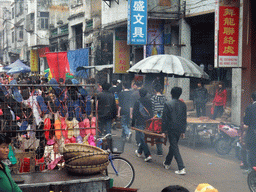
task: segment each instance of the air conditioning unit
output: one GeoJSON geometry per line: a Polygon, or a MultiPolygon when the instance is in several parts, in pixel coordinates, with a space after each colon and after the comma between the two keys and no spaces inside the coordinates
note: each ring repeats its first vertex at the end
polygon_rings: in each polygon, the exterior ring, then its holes
{"type": "Polygon", "coordinates": [[[26,31],[29,32],[33,32],[34,30],[34,25],[27,25],[26,31]]]}

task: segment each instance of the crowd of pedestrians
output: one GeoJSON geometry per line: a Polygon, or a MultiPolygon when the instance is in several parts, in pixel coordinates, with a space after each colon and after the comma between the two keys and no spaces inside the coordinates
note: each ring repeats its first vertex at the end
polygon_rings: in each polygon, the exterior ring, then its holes
{"type": "Polygon", "coordinates": [[[157,138],[157,156],[163,156],[162,142],[165,137],[168,137],[170,142],[169,152],[163,165],[164,165],[165,169],[169,169],[171,162],[174,156],[178,164],[178,171],[174,172],[177,174],[186,174],[185,167],[179,152],[178,143],[180,136],[184,134],[186,127],[186,119],[187,117],[186,104],[178,99],[183,91],[180,87],[174,87],[171,92],[172,98],[171,102],[168,102],[166,97],[162,94],[163,88],[160,83],[154,83],[154,94],[149,97],[148,91],[143,86],[143,81],[134,82],[133,87],[127,83],[122,83],[122,90],[118,89],[115,80],[112,88],[110,84],[106,83],[102,85],[103,92],[98,95],[98,104],[99,128],[101,132],[111,133],[111,125],[116,117],[116,110],[117,108],[117,117],[121,117],[122,133],[122,137],[128,139],[131,135],[131,127],[135,127],[138,129],[135,133],[135,140],[138,148],[135,152],[137,157],[142,157],[144,154],[144,161],[148,162],[152,160],[152,156],[146,141],[145,140],[145,135],[142,130],[143,130],[147,127],[146,121],[154,117],[162,118],[162,130],[163,132],[162,137],[157,138]],[[118,102],[114,102],[116,98],[118,98],[118,102]]]}
{"type": "MultiPolygon", "coordinates": [[[[172,88],[170,99],[163,95],[163,86],[155,81],[152,88],[154,94],[150,95],[143,85],[143,81],[138,81],[130,83],[117,80],[112,80],[112,85],[109,83],[104,83],[95,88],[95,81],[92,79],[88,80],[88,86],[83,86],[75,79],[69,79],[65,80],[61,79],[57,82],[54,78],[49,81],[45,78],[19,77],[16,79],[12,76],[2,75],[0,79],[0,109],[1,130],[7,133],[8,137],[14,138],[21,134],[25,134],[28,137],[33,137],[50,145],[51,141],[56,142],[63,137],[66,143],[82,141],[86,134],[81,128],[85,128],[88,119],[90,123],[89,126],[93,127],[92,120],[98,118],[98,132],[100,136],[110,133],[117,118],[121,118],[122,134],[123,139],[130,140],[132,134],[131,127],[135,127],[140,130],[144,130],[147,126],[146,121],[154,117],[162,118],[162,135],[156,140],[157,156],[163,156],[162,142],[164,138],[168,138],[169,144],[169,150],[163,165],[165,169],[169,169],[174,157],[177,162],[178,168],[175,174],[186,174],[185,166],[179,151],[178,143],[180,138],[184,137],[187,124],[187,111],[186,104],[180,98],[183,89],[179,87],[172,88]],[[34,135],[27,130],[34,130],[34,135]],[[38,132],[44,128],[45,132],[38,132]],[[58,132],[58,128],[63,131],[58,132]]],[[[254,106],[256,98],[254,93],[252,96],[254,102],[246,110],[244,122],[248,126],[246,140],[246,144],[249,155],[249,164],[255,163],[255,152],[254,148],[255,144],[254,131],[255,127],[254,122],[254,106]]],[[[152,159],[151,153],[145,139],[145,134],[141,131],[135,131],[135,139],[138,149],[134,152],[137,157],[144,157],[144,162],[150,162],[152,159]]],[[[208,100],[208,94],[202,83],[198,83],[198,87],[194,93],[194,100],[198,117],[206,115],[205,105],[208,100]]],[[[226,104],[227,92],[223,85],[219,83],[213,102],[215,109],[213,115],[213,119],[222,114],[226,104]]],[[[44,151],[38,149],[37,158],[42,157],[44,151]]]]}

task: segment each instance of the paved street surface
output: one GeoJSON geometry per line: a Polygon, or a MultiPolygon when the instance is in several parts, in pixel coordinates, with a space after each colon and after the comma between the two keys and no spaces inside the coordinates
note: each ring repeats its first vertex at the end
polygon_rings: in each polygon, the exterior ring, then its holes
{"type": "MultiPolygon", "coordinates": [[[[150,150],[153,158],[152,162],[144,162],[144,159],[136,157],[134,152],[137,148],[134,139],[134,134],[133,134],[131,143],[126,143],[125,148],[125,152],[121,155],[129,160],[133,164],[136,173],[135,180],[131,188],[138,189],[139,192],[160,192],[165,187],[169,185],[180,185],[186,187],[190,192],[194,192],[199,183],[208,183],[215,187],[220,192],[249,192],[247,184],[247,175],[243,173],[239,167],[240,161],[237,160],[232,153],[229,155],[224,157],[217,154],[211,147],[203,146],[198,146],[194,149],[183,142],[180,146],[180,150],[186,167],[187,175],[177,175],[173,172],[178,168],[175,160],[172,162],[171,170],[165,170],[162,164],[168,152],[168,146],[163,146],[164,150],[164,156],[159,158],[156,154],[156,146],[150,146],[150,150]]],[[[122,131],[118,129],[112,133],[114,134],[118,134],[122,131]]]]}

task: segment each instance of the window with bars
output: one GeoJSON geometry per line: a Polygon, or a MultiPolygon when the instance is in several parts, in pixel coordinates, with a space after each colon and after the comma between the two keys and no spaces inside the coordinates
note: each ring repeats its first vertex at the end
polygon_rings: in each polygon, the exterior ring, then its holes
{"type": "Polygon", "coordinates": [[[23,9],[24,5],[24,1],[23,0],[19,0],[21,1],[17,2],[16,12],[16,16],[18,16],[22,14],[23,14],[24,7],[23,9]]]}
{"type": "Polygon", "coordinates": [[[92,19],[87,21],[86,22],[86,28],[89,29],[87,28],[92,28],[93,26],[93,20],[92,19]]]}
{"type": "Polygon", "coordinates": [[[68,33],[68,25],[63,25],[65,26],[60,27],[60,34],[64,34],[68,33]]]}
{"type": "Polygon", "coordinates": [[[41,29],[48,29],[49,27],[49,12],[40,12],[41,27],[41,29]]]}

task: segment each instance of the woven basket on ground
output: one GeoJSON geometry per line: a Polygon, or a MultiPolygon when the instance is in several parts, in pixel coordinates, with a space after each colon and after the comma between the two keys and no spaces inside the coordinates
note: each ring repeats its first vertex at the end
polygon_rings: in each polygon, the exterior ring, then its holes
{"type": "Polygon", "coordinates": [[[73,174],[77,174],[81,175],[86,174],[91,174],[98,173],[104,170],[106,170],[109,163],[110,162],[104,162],[106,163],[96,165],[84,166],[74,166],[66,164],[65,165],[65,166],[69,173],[73,174]]]}
{"type": "Polygon", "coordinates": [[[65,161],[67,161],[72,158],[79,156],[85,156],[91,153],[99,155],[100,154],[104,156],[104,157],[108,155],[108,153],[100,148],[85,144],[71,143],[70,144],[66,144],[63,149],[63,154],[65,161]]]}

